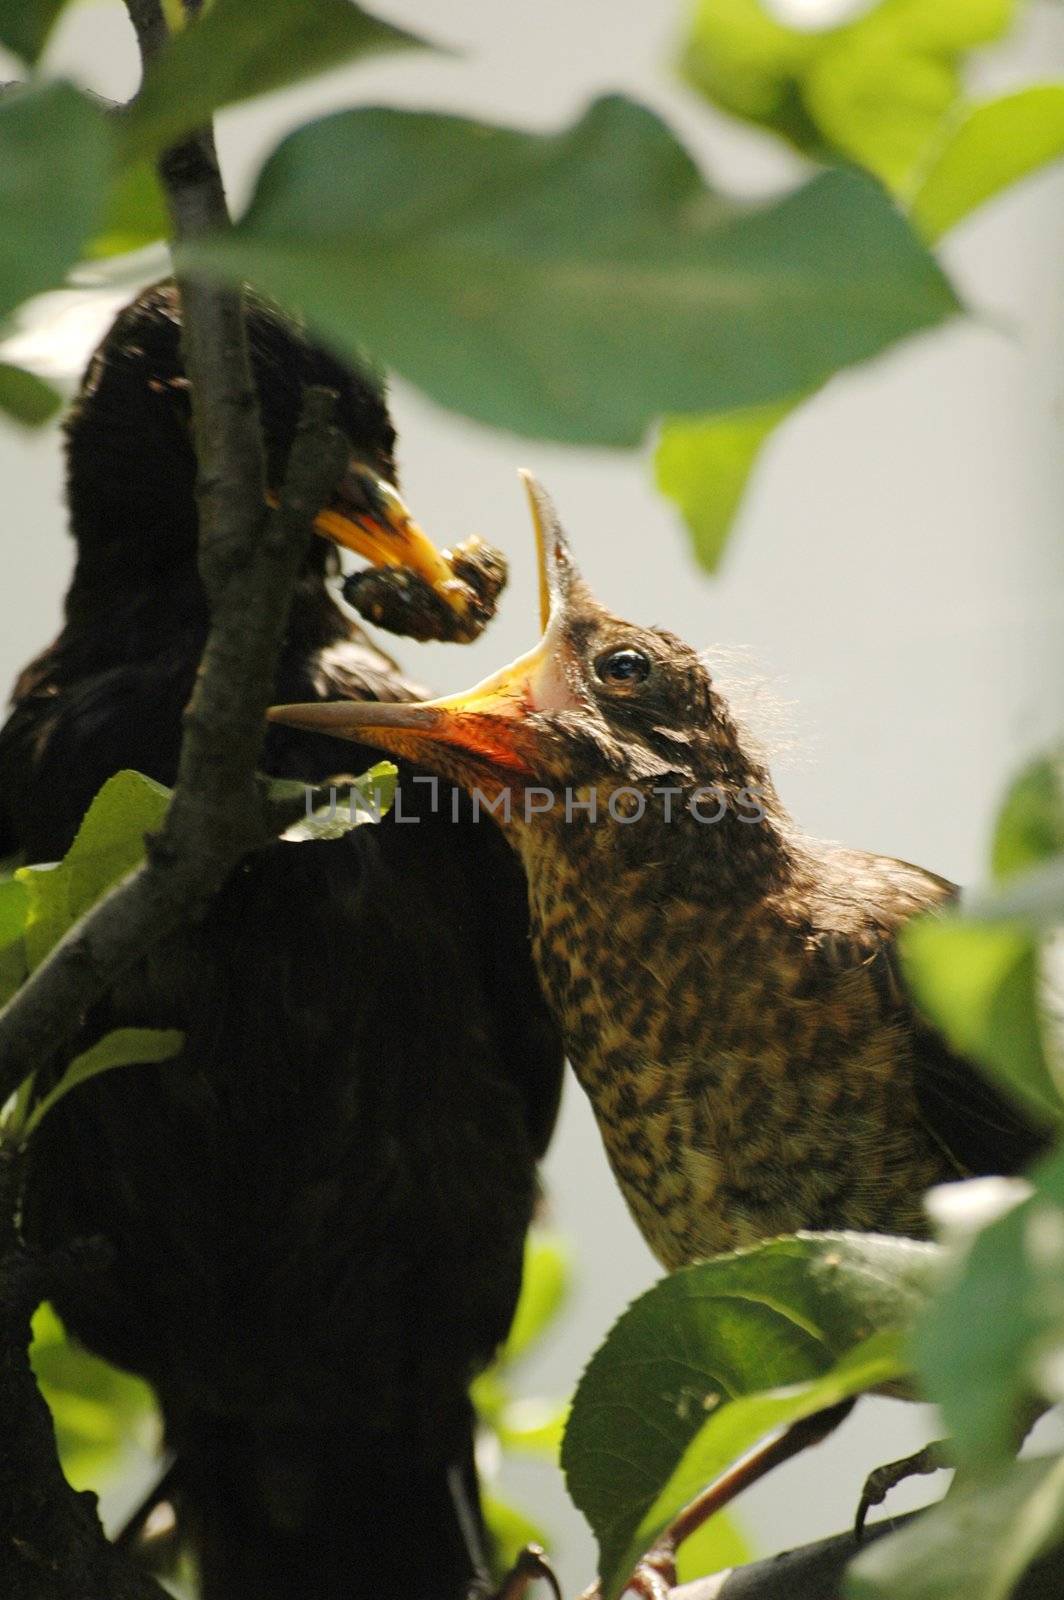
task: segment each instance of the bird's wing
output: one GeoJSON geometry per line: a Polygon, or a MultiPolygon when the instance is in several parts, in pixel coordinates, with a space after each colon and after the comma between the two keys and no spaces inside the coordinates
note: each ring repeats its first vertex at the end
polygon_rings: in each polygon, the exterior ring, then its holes
{"type": "Polygon", "coordinates": [[[840,971],[861,966],[867,970],[886,1014],[895,1013],[910,1029],[916,1099],[923,1124],[961,1176],[1013,1174],[1023,1169],[1044,1149],[1047,1141],[1014,1101],[1002,1094],[977,1065],[953,1051],[936,1027],[921,1013],[905,981],[898,941],[899,930],[912,915],[951,904],[960,892],[955,884],[906,862],[880,857],[860,857],[861,874],[877,873],[883,891],[870,906],[863,895],[861,924],[842,932],[832,929],[818,939],[823,959],[840,971]]]}

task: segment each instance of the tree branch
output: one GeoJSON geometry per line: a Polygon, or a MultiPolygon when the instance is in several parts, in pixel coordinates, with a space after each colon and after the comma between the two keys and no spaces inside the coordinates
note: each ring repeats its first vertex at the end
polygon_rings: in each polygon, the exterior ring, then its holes
{"type": "MultiPolygon", "coordinates": [[[[670,1589],[669,1600],[844,1600],[843,1578],[850,1561],[875,1540],[903,1526],[922,1513],[918,1512],[870,1525],[859,1542],[852,1533],[826,1539],[782,1554],[670,1589]]],[[[1057,1549],[1036,1562],[1023,1577],[1015,1592],[1014,1600],[1057,1600],[1064,1591],[1064,1549],[1057,1549]]]]}
{"type": "MultiPolygon", "coordinates": [[[[51,1059],[73,1037],[88,1007],[104,995],[150,944],[202,910],[243,854],[270,836],[266,806],[255,776],[278,656],[300,560],[311,536],[312,521],[342,473],[346,450],[331,420],[331,397],[309,393],[279,509],[271,515],[265,503],[265,466],[240,293],[187,277],[180,279],[184,359],[190,385],[199,473],[200,567],[211,610],[211,626],[196,688],[186,714],[178,775],[171,807],[160,833],[148,841],[148,859],[73,927],[0,1014],[0,1105],[27,1074],[51,1059]]],[[[165,154],[159,165],[177,239],[228,226],[229,220],[212,137],[208,128],[165,154]]],[[[159,0],[128,0],[146,66],[167,35],[159,0]]]]}

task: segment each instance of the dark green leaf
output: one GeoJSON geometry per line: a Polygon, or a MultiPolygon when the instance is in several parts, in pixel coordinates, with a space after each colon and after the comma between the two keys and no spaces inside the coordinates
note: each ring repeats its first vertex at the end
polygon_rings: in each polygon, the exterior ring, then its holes
{"type": "Polygon", "coordinates": [[[15,420],[28,426],[37,427],[49,421],[62,406],[62,398],[51,386],[30,371],[0,361],[0,408],[15,420]]]}
{"type": "Polygon", "coordinates": [[[72,1060],[54,1087],[34,1105],[22,1128],[12,1130],[15,1137],[30,1138],[49,1111],[68,1093],[93,1077],[117,1067],[159,1062],[179,1053],[185,1038],[181,1031],[143,1028],[123,1028],[111,1031],[89,1049],[72,1060]]]}
{"type": "Polygon", "coordinates": [[[36,61],[59,14],[67,0],[0,0],[0,45],[32,65],[36,61]]]}
{"type": "Polygon", "coordinates": [[[971,108],[945,134],[929,163],[923,167],[915,194],[910,198],[911,214],[926,238],[934,240],[994,195],[1064,153],[1064,85],[1054,84],[1032,87],[971,108]]]}
{"type": "Polygon", "coordinates": [[[684,1503],[771,1430],[902,1375],[901,1337],[921,1305],[939,1259],[935,1248],[897,1239],[841,1234],[784,1238],[674,1272],[634,1303],[616,1324],[588,1367],[578,1388],[562,1451],[571,1496],[590,1522],[601,1547],[600,1569],[606,1600],[617,1594],[637,1559],[684,1503]]]}
{"type": "Polygon", "coordinates": [[[525,133],[443,116],[387,110],[346,111],[296,130],[268,160],[248,212],[232,234],[187,244],[181,253],[185,266],[252,281],[281,300],[300,306],[326,339],[351,352],[367,345],[441,402],[499,427],[579,443],[635,444],[662,413],[722,411],[779,402],[918,329],[938,323],[958,309],[948,282],[881,189],[855,172],[834,170],[772,204],[744,205],[710,191],[673,133],[647,108],[615,96],[595,104],[575,127],[556,135],[525,133]]]}
{"type": "Polygon", "coordinates": [[[6,221],[0,232],[0,318],[29,296],[58,286],[81,253],[84,243],[98,224],[105,200],[110,164],[110,134],[102,111],[67,83],[55,82],[19,87],[0,97],[0,213],[6,221]]]}
{"type": "Polygon", "coordinates": [[[1064,1119],[1064,1105],[1047,1063],[1040,1019],[1040,971],[1037,945],[1028,932],[1009,923],[984,923],[952,915],[915,919],[903,929],[900,940],[906,976],[922,1011],[936,1024],[957,1052],[979,1063],[1041,1122],[1051,1124],[1064,1119]]]}
{"type": "Polygon", "coordinates": [[[904,184],[939,131],[961,92],[960,70],[965,52],[1002,36],[1013,18],[1016,0],[880,0],[837,27],[788,27],[763,0],[700,0],[680,65],[689,82],[714,103],[737,116],[766,127],[814,157],[838,151],[864,165],[897,188],[904,184]]]}
{"type": "Polygon", "coordinates": [[[998,816],[992,850],[992,866],[995,878],[1005,879],[1016,873],[1033,867],[1064,850],[1064,755],[1055,753],[1031,762],[1013,782],[998,816]]]}
{"type": "Polygon", "coordinates": [[[348,0],[270,0],[265,7],[260,0],[217,0],[203,16],[177,34],[153,64],[123,126],[124,146],[128,155],[139,157],[156,152],[208,120],[217,109],[274,90],[370,53],[423,45],[415,36],[379,19],[348,0]]]}
{"type": "Polygon", "coordinates": [[[714,573],[720,566],[730,528],[745,491],[747,480],[769,435],[794,407],[785,403],[714,417],[678,417],[665,420],[655,454],[655,472],[658,489],[677,504],[690,531],[696,556],[705,569],[714,573]]]}
{"type": "Polygon", "coordinates": [[[40,963],[71,925],[99,898],[145,857],[144,835],[159,829],[169,803],[170,791],[141,774],[123,770],[109,779],[94,799],[64,860],[60,864],[19,868],[17,879],[27,887],[30,899],[26,941],[31,970],[40,963]]]}
{"type": "MultiPolygon", "coordinates": [[[[1014,1454],[1032,1419],[1032,1406],[1038,1401],[1054,1403],[1064,1397],[1064,1156],[1057,1153],[1031,1175],[1035,1193],[980,1230],[953,1274],[919,1320],[911,1341],[911,1360],[921,1375],[927,1394],[940,1406],[960,1462],[968,1471],[985,1472],[1014,1454]]],[[[977,1194],[990,1180],[975,1180],[971,1187],[977,1194]]]]}
{"type": "Polygon", "coordinates": [[[1025,1569],[1039,1556],[1064,1540],[1064,1457],[1012,1462],[984,1482],[960,1484],[941,1503],[894,1534],[878,1541],[856,1559],[847,1576],[844,1593],[854,1600],[1008,1600],[1025,1569]]]}

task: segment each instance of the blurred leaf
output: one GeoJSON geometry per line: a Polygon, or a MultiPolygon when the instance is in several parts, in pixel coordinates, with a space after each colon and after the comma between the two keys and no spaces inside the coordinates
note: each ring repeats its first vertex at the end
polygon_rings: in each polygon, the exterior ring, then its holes
{"type": "Polygon", "coordinates": [[[27,959],[24,930],[28,914],[29,896],[25,886],[13,878],[0,882],[0,1006],[4,1006],[27,976],[27,959]]]}
{"type": "Polygon", "coordinates": [[[1000,923],[1025,924],[1032,933],[1056,933],[1064,924],[1064,851],[1035,868],[1017,871],[1001,886],[972,893],[964,898],[967,917],[993,924],[1000,923]]]}
{"type": "Polygon", "coordinates": [[[940,1406],[962,1468],[983,1474],[1014,1455],[1031,1421],[1036,1398],[1054,1403],[1064,1397],[1064,1156],[1058,1151],[1030,1175],[1034,1193],[980,1230],[938,1294],[918,1320],[911,1341],[911,1357],[930,1398],[940,1406]]]}
{"type": "Polygon", "coordinates": [[[533,1228],[526,1238],[521,1292],[510,1331],[499,1357],[500,1365],[508,1366],[520,1359],[540,1338],[558,1314],[569,1292],[571,1281],[571,1264],[568,1250],[560,1236],[543,1229],[533,1228]]]}
{"type": "Polygon", "coordinates": [[[152,163],[146,160],[124,167],[113,175],[100,230],[89,243],[85,252],[87,259],[97,259],[141,249],[169,235],[170,221],[161,187],[152,163]]]}
{"type": "Polygon", "coordinates": [[[1031,867],[1064,850],[1064,755],[1057,753],[1032,761],[1012,783],[998,816],[992,850],[992,867],[995,878],[1004,879],[1031,867]]]}
{"type": "MultiPolygon", "coordinates": [[[[128,156],[139,157],[154,154],[205,122],[218,109],[291,84],[366,54],[424,45],[424,40],[373,16],[349,0],[271,0],[267,7],[258,0],[215,0],[209,10],[175,36],[151,66],[141,90],[123,121],[123,141],[128,156]]],[[[333,174],[334,181],[343,185],[347,175],[333,174]]]]}
{"type": "Polygon", "coordinates": [[[33,373],[5,362],[0,362],[0,408],[10,417],[27,426],[36,427],[48,422],[62,406],[62,398],[50,385],[33,373]]]}
{"type": "Polygon", "coordinates": [[[872,1235],[824,1234],[781,1239],[682,1269],[664,1279],[627,1309],[589,1364],[577,1391],[563,1446],[563,1461],[571,1496],[590,1522],[600,1545],[600,1571],[606,1600],[613,1600],[638,1558],[683,1505],[769,1432],[903,1374],[900,1341],[922,1303],[940,1257],[934,1247],[872,1235]]]}
{"type": "Polygon", "coordinates": [[[503,1449],[512,1454],[537,1457],[558,1465],[564,1433],[570,1410],[569,1404],[545,1399],[519,1398],[505,1401],[498,1411],[495,1422],[495,1431],[503,1449]]]}
{"type": "Polygon", "coordinates": [[[112,776],[95,796],[62,863],[20,868],[15,876],[30,892],[26,937],[30,969],[36,968],[75,920],[145,857],[144,837],[161,825],[169,803],[170,790],[141,774],[127,769],[112,776]]]}
{"type": "Polygon", "coordinates": [[[338,113],[297,130],[269,158],[248,211],[232,234],[188,242],[179,253],[184,267],[251,281],[282,301],[300,306],[324,338],[351,352],[367,344],[441,403],[498,427],[575,443],[638,444],[650,422],[663,413],[721,411],[779,402],[908,334],[947,319],[958,307],[947,281],[880,187],[853,171],[830,171],[775,202],[745,205],[710,191],[671,130],[646,108],[620,96],[598,101],[574,127],[554,136],[523,132],[428,113],[373,109],[338,113]]]}
{"type": "Polygon", "coordinates": [[[483,1509],[489,1533],[495,1545],[495,1563],[498,1577],[502,1578],[511,1568],[527,1544],[536,1544],[548,1549],[551,1542],[541,1528],[520,1511],[488,1493],[482,1497],[483,1509]]]}
{"type": "Polygon", "coordinates": [[[754,1559],[754,1551],[734,1518],[726,1512],[719,1512],[711,1518],[679,1547],[677,1561],[678,1583],[682,1584],[746,1564],[754,1559]]]}
{"type": "Polygon", "coordinates": [[[675,417],[665,420],[655,454],[655,472],[658,489],[677,504],[691,533],[696,558],[707,571],[716,572],[723,557],[727,536],[745,490],[747,479],[769,435],[792,410],[794,404],[786,402],[715,417],[675,417]]]}
{"type": "Polygon", "coordinates": [[[178,1053],[185,1040],[181,1031],[144,1028],[122,1028],[111,1031],[89,1049],[72,1060],[56,1084],[31,1110],[22,1133],[23,1138],[30,1138],[43,1119],[59,1100],[72,1090],[95,1076],[117,1067],[160,1062],[178,1053]]]}
{"type": "Polygon", "coordinates": [[[74,265],[102,213],[108,178],[111,142],[103,112],[66,82],[17,86],[0,97],[0,210],[6,221],[0,233],[0,317],[6,316],[25,298],[61,284],[68,268],[74,265]]]}
{"type": "Polygon", "coordinates": [[[965,52],[1003,36],[1013,17],[1016,0],[881,0],[838,27],[788,28],[762,0],[700,0],[680,64],[686,79],[711,101],[732,114],[770,129],[809,155],[822,159],[837,151],[861,163],[896,188],[904,185],[961,94],[960,70],[965,52]]]}
{"type": "Polygon", "coordinates": [[[1010,924],[993,925],[953,915],[916,918],[902,929],[900,943],[906,977],[921,1009],[958,1053],[975,1061],[1045,1125],[1064,1119],[1064,1105],[1047,1063],[1040,1021],[1040,972],[1037,944],[1027,932],[1010,924]]]}
{"type": "Polygon", "coordinates": [[[1064,1457],[1012,1462],[985,1482],[958,1484],[942,1502],[890,1536],[880,1539],[857,1558],[845,1579],[845,1593],[852,1600],[965,1600],[1007,1600],[1021,1575],[1038,1556],[1059,1544],[1064,1536],[1064,1457]]]}
{"type": "Polygon", "coordinates": [[[32,1365],[55,1422],[58,1448],[64,1472],[76,1490],[101,1487],[101,1481],[120,1467],[125,1446],[132,1438],[155,1426],[155,1406],[147,1384],[114,1368],[67,1339],[63,1327],[49,1304],[40,1306],[33,1319],[33,1341],[30,1352],[32,1365]]]}
{"type": "Polygon", "coordinates": [[[1054,84],[1028,88],[966,110],[956,124],[948,130],[928,163],[920,169],[918,185],[910,200],[911,216],[926,238],[933,241],[991,197],[1064,153],[1064,85],[1054,84]]]}
{"type": "Polygon", "coordinates": [[[0,0],[0,44],[29,64],[35,63],[60,12],[67,0],[0,0]]]}

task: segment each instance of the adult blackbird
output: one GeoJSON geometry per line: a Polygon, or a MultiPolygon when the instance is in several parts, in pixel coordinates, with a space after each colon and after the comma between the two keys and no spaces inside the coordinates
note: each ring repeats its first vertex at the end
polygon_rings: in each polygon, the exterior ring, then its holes
{"type": "Polygon", "coordinates": [[[956,1057],[915,1009],[900,980],[895,935],[910,916],[947,905],[956,892],[952,883],[908,863],[811,839],[787,817],[766,770],[697,653],[671,634],[626,623],[599,605],[579,576],[547,496],[529,479],[540,549],[543,638],[536,648],[468,693],[419,705],[287,705],[270,711],[274,722],[356,739],[417,760],[465,787],[501,822],[526,871],[538,971],[579,1079],[590,1096],[612,1167],[637,1224],[665,1267],[797,1229],[859,1229],[920,1236],[927,1230],[920,1200],[929,1185],[971,1174],[1014,1172],[1040,1149],[1040,1137],[973,1067],[956,1057]]]}
{"type": "MultiPolygon", "coordinates": [[[[272,845],[243,862],[201,925],[159,951],[90,1019],[86,1039],[121,1022],[180,1027],[187,1038],[178,1058],[100,1076],[55,1107],[34,1141],[23,1219],[32,1242],[101,1234],[112,1246],[114,1267],[59,1302],[66,1324],[86,1345],[155,1386],[175,1463],[169,1493],[199,1563],[202,1600],[450,1599],[482,1574],[469,1381],[507,1332],[520,1286],[523,1244],[560,1089],[561,1050],[534,976],[521,871],[495,830],[432,812],[426,787],[406,785],[404,815],[330,839],[272,845]]],[[[175,288],[161,285],[121,314],[92,361],[67,427],[68,498],[77,558],[62,634],[20,677],[0,744],[0,856],[19,849],[30,862],[59,857],[100,784],[120,767],[174,781],[181,723],[209,621],[196,565],[195,471],[175,288]]],[[[352,442],[351,468],[317,527],[395,569],[399,588],[376,585],[372,603],[415,618],[415,631],[470,635],[496,573],[438,553],[411,522],[395,488],[394,433],[378,379],[338,363],[262,303],[249,306],[249,339],[272,486],[280,485],[307,383],[337,392],[337,421],[352,442]]],[[[335,545],[316,538],[303,563],[275,682],[281,698],[409,700],[415,691],[332,598],[335,545]]],[[[317,782],[337,770],[332,740],[273,728],[263,758],[268,774],[317,782]]],[[[373,753],[356,751],[348,770],[361,771],[373,753]]]]}

